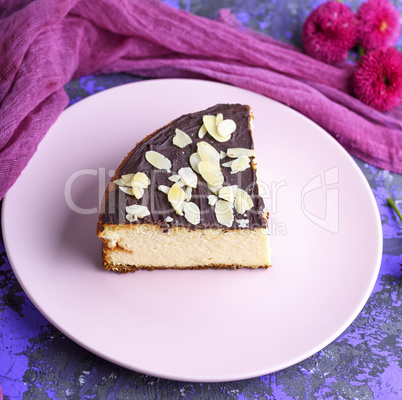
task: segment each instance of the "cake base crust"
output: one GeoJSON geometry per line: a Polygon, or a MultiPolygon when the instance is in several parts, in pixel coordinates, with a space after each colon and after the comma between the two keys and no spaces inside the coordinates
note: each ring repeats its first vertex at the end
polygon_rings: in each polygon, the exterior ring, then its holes
{"type": "Polygon", "coordinates": [[[106,270],[112,271],[118,273],[124,273],[135,272],[141,270],[146,270],[150,271],[159,270],[166,270],[170,269],[179,270],[197,270],[220,269],[230,269],[234,270],[243,268],[256,269],[260,268],[267,269],[270,267],[266,265],[250,267],[250,266],[225,265],[194,266],[192,267],[180,267],[176,266],[170,267],[160,267],[139,266],[117,265],[111,265],[107,263],[103,262],[103,265],[106,270]]]}

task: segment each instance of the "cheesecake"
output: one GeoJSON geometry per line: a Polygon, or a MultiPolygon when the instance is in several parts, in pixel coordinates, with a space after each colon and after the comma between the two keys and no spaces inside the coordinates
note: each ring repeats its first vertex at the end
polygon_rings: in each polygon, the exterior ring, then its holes
{"type": "Polygon", "coordinates": [[[270,264],[268,233],[268,213],[261,198],[257,181],[256,153],[253,142],[252,123],[253,117],[249,106],[238,104],[218,104],[205,110],[181,116],[146,137],[133,148],[123,160],[108,185],[103,199],[97,227],[97,234],[102,243],[102,263],[107,270],[122,273],[146,269],[209,269],[268,268],[270,264]]]}

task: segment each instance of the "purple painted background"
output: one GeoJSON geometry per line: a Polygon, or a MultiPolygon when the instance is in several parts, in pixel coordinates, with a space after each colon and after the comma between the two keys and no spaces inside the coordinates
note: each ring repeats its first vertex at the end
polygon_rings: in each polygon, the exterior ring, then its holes
{"type": "MultiPolygon", "coordinates": [[[[382,219],[384,236],[384,254],[379,276],[372,294],[363,310],[352,324],[338,339],[310,358],[283,371],[252,379],[226,383],[196,383],[171,381],[137,373],[112,364],[85,350],[64,336],[44,318],[25,295],[12,272],[0,233],[0,382],[5,400],[34,399],[214,399],[381,399],[402,400],[402,288],[401,275],[402,253],[402,224],[386,203],[386,198],[390,196],[402,203],[402,176],[381,170],[356,160],[369,182],[375,195],[382,219]]],[[[243,24],[300,47],[302,23],[310,11],[324,1],[308,0],[293,1],[289,0],[163,0],[167,4],[213,19],[220,8],[231,8],[243,24]]],[[[92,94],[110,87],[134,81],[139,78],[123,74],[96,77],[86,77],[69,83],[66,87],[72,104],[92,94]]],[[[355,10],[361,1],[353,0],[345,2],[355,10]]],[[[393,0],[394,4],[402,11],[402,0],[393,0]]],[[[398,47],[402,46],[401,38],[398,47]]]]}

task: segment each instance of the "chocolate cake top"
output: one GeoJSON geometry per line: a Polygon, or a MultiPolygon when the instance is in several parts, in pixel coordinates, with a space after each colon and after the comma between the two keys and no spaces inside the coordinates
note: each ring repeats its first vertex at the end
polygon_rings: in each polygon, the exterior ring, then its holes
{"type": "Polygon", "coordinates": [[[255,155],[251,127],[252,118],[249,106],[238,104],[218,104],[203,111],[184,115],[158,130],[139,143],[122,162],[113,178],[105,195],[104,204],[99,224],[135,224],[139,223],[156,224],[167,230],[172,227],[231,229],[248,229],[265,228],[267,224],[263,200],[260,196],[256,179],[255,155]]]}

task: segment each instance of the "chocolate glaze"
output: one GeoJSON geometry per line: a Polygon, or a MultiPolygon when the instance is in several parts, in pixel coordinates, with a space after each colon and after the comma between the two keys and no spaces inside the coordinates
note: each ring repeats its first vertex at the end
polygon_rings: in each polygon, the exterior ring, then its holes
{"type": "MultiPolygon", "coordinates": [[[[166,194],[158,190],[159,185],[173,186],[173,182],[169,181],[168,177],[176,173],[180,168],[189,166],[189,156],[197,151],[197,142],[205,141],[213,145],[218,152],[225,151],[229,148],[254,148],[250,127],[251,112],[248,106],[237,104],[218,104],[206,110],[190,114],[184,115],[147,137],[134,148],[123,161],[109,185],[109,189],[105,195],[103,211],[100,217],[100,225],[107,224],[129,224],[125,217],[125,207],[134,204],[147,205],[151,215],[139,220],[140,223],[157,224],[166,231],[172,226],[187,227],[194,229],[210,228],[223,229],[241,229],[236,220],[249,219],[248,229],[267,228],[267,223],[263,200],[259,195],[255,169],[251,167],[242,172],[231,174],[231,168],[221,167],[224,178],[224,185],[237,185],[248,193],[254,201],[254,207],[246,212],[247,216],[239,215],[234,209],[234,222],[231,228],[222,225],[217,222],[215,215],[214,208],[208,204],[207,196],[212,194],[203,178],[198,174],[198,186],[192,190],[192,197],[190,201],[197,204],[201,212],[201,221],[199,225],[192,225],[182,216],[177,215],[168,201],[166,194]],[[202,124],[202,116],[207,115],[216,115],[221,112],[225,119],[231,119],[235,121],[237,128],[228,142],[219,143],[207,133],[202,140],[198,138],[198,131],[202,124]],[[122,175],[137,172],[145,172],[151,180],[151,184],[145,191],[143,198],[138,200],[134,197],[123,193],[112,181],[118,179],[122,175]],[[165,170],[156,170],[145,158],[145,153],[150,150],[154,150],[162,154],[172,162],[172,169],[170,173],[165,170]],[[172,144],[176,128],[184,131],[192,138],[193,142],[182,149],[172,144]],[[164,220],[169,216],[173,218],[173,222],[168,223],[164,220]]],[[[221,164],[234,159],[228,157],[221,160],[221,164]]]]}

